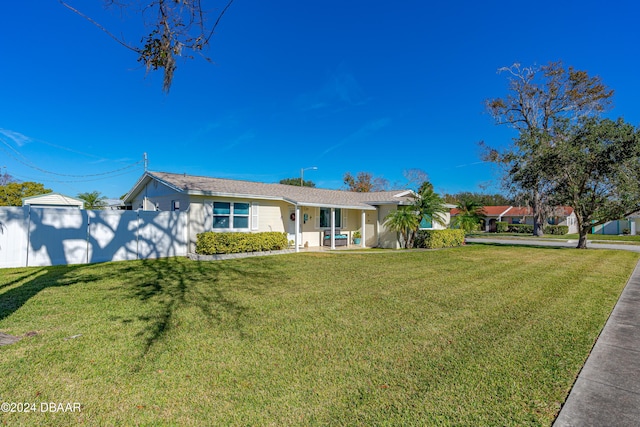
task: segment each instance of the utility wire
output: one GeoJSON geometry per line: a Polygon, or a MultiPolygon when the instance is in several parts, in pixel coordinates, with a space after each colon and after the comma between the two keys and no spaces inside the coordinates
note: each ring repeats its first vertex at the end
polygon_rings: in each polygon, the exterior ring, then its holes
{"type": "MultiPolygon", "coordinates": [[[[15,160],[24,165],[40,172],[52,175],[68,177],[80,178],[84,178],[100,176],[109,175],[128,169],[132,168],[144,162],[141,160],[124,167],[110,171],[92,174],[84,174],[80,175],[74,174],[65,174],[49,171],[45,169],[39,167],[29,161],[24,161],[15,156],[10,152],[3,148],[6,153],[15,160]]],[[[2,141],[2,142],[22,157],[25,157],[19,153],[13,147],[9,146],[6,142],[2,141]]]]}

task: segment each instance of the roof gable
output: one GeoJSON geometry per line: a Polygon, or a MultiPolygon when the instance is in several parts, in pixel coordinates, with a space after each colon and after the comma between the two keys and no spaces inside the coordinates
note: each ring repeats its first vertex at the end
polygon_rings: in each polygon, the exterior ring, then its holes
{"type": "Polygon", "coordinates": [[[49,206],[62,206],[79,207],[83,208],[85,203],[84,200],[54,192],[48,193],[22,198],[22,202],[23,206],[26,205],[49,206]]]}

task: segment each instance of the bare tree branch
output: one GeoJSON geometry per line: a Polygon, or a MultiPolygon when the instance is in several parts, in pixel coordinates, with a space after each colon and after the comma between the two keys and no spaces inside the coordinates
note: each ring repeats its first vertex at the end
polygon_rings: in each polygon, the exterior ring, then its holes
{"type": "Polygon", "coordinates": [[[143,26],[149,28],[150,32],[142,37],[139,45],[131,44],[125,41],[123,37],[119,37],[95,20],[63,0],[58,0],[61,5],[94,25],[124,47],[137,53],[139,62],[146,67],[147,72],[162,69],[164,74],[163,83],[163,91],[169,93],[176,67],[176,57],[194,58],[184,52],[189,51],[197,53],[211,63],[211,59],[202,54],[203,49],[209,45],[210,41],[223,17],[235,0],[228,0],[211,27],[207,29],[207,14],[200,0],[130,0],[123,2],[112,0],[104,0],[107,7],[115,5],[122,9],[131,8],[135,5],[140,5],[143,26]]]}

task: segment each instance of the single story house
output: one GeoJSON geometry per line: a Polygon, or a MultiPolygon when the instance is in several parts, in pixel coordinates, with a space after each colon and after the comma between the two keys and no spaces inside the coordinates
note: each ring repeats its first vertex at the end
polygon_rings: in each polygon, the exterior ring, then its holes
{"type": "Polygon", "coordinates": [[[52,192],[44,194],[22,198],[22,205],[27,206],[43,208],[73,208],[84,209],[85,204],[84,200],[64,195],[59,193],[52,192]]]}
{"type": "MultiPolygon", "coordinates": [[[[484,231],[491,232],[496,232],[496,222],[505,222],[511,224],[528,224],[533,225],[533,213],[531,207],[497,206],[484,206],[482,212],[485,218],[483,226],[484,231]]],[[[578,233],[577,222],[575,215],[571,207],[561,206],[554,209],[551,216],[547,217],[547,223],[551,225],[563,225],[569,227],[569,233],[578,233]]],[[[452,208],[451,216],[458,215],[458,210],[452,208]]]]}
{"type": "MultiPolygon", "coordinates": [[[[269,231],[286,232],[298,251],[300,247],[334,246],[344,244],[351,244],[354,231],[361,231],[361,247],[399,248],[397,233],[389,230],[384,226],[384,218],[399,206],[412,204],[411,190],[401,190],[363,193],[278,184],[216,178],[172,173],[147,171],[137,182],[125,197],[124,202],[128,208],[157,211],[184,211],[188,213],[188,234],[189,250],[194,252],[197,234],[208,231],[235,232],[262,232],[269,231]]],[[[435,223],[423,222],[423,228],[444,228],[435,223]]],[[[448,213],[444,219],[448,224],[449,218],[448,213]]]]}

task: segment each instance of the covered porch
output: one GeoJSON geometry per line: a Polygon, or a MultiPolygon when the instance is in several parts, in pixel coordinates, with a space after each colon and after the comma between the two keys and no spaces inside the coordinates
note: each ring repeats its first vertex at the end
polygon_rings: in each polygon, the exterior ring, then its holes
{"type": "Polygon", "coordinates": [[[294,241],[296,252],[303,248],[325,248],[329,249],[344,248],[363,248],[377,246],[378,222],[377,208],[370,206],[363,206],[323,205],[298,203],[290,207],[288,233],[289,239],[294,241]]]}

